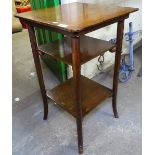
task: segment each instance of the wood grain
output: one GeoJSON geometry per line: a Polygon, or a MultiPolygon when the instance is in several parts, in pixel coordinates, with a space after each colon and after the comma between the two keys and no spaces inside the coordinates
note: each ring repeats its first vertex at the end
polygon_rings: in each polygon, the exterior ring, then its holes
{"type": "MultiPolygon", "coordinates": [[[[98,84],[98,83],[83,76],[81,76],[81,101],[82,115],[83,117],[92,110],[103,101],[107,98],[112,96],[112,90],[102,85],[98,84]]],[[[75,101],[74,84],[73,77],[62,84],[49,91],[47,91],[47,96],[54,101],[61,107],[67,111],[73,116],[76,117],[76,105],[75,101]]]]}
{"type": "MultiPolygon", "coordinates": [[[[115,45],[110,43],[110,42],[93,38],[86,36],[81,36],[80,39],[80,64],[83,64],[92,59],[105,52],[114,48],[115,46],[115,45]]],[[[69,37],[64,37],[62,41],[55,41],[51,43],[49,43],[39,46],[39,51],[44,53],[56,59],[56,60],[60,60],[67,64],[72,65],[72,55],[71,42],[71,38],[69,37]]]]}
{"type": "Polygon", "coordinates": [[[138,10],[137,8],[123,7],[112,5],[105,4],[105,3],[98,4],[80,3],[76,2],[74,3],[64,4],[64,5],[48,8],[41,9],[18,14],[14,15],[17,17],[26,20],[24,21],[29,21],[39,25],[43,25],[49,27],[70,32],[78,32],[82,31],[91,27],[92,28],[100,24],[108,22],[109,23],[115,19],[118,19],[129,14],[138,10]]]}

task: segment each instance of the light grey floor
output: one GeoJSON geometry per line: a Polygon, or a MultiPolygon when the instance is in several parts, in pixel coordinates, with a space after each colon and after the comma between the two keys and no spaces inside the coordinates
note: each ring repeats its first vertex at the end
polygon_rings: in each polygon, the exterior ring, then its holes
{"type": "MultiPolygon", "coordinates": [[[[56,106],[49,100],[49,114],[47,122],[42,120],[43,114],[42,102],[32,57],[27,31],[24,31],[19,33],[13,34],[13,107],[13,147],[13,155],[78,155],[76,127],[76,123],[74,118],[56,106]]],[[[135,51],[135,66],[136,68],[132,75],[132,78],[126,84],[119,84],[118,99],[118,108],[120,119],[114,119],[111,106],[111,99],[107,100],[86,116],[83,122],[84,150],[84,155],[141,155],[142,143],[141,145],[142,124],[141,120],[142,118],[141,114],[142,102],[142,95],[141,91],[142,87],[142,81],[141,77],[137,77],[137,75],[141,66],[141,48],[135,51]]],[[[47,89],[52,88],[60,83],[49,70],[43,65],[47,89]]],[[[107,72],[99,75],[93,78],[96,81],[102,84],[105,84],[111,87],[113,74],[111,70],[107,72]]]]}

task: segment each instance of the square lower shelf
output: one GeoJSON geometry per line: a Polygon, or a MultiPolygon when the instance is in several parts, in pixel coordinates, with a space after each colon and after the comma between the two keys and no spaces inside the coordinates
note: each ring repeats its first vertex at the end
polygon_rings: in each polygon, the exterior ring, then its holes
{"type": "MultiPolygon", "coordinates": [[[[81,76],[81,101],[82,115],[83,117],[89,112],[92,110],[104,100],[107,98],[112,96],[112,90],[106,87],[99,84],[98,83],[83,76],[81,76]]],[[[73,78],[70,79],[60,85],[49,91],[47,91],[47,96],[54,101],[58,105],[62,108],[69,112],[72,116],[76,117],[76,106],[75,99],[74,86],[74,82],[73,78]]]]}
{"type": "MultiPolygon", "coordinates": [[[[82,36],[81,38],[80,36],[80,63],[83,64],[100,55],[108,51],[111,51],[116,45],[111,43],[107,41],[94,38],[86,36],[82,36]]],[[[51,43],[44,44],[39,46],[39,51],[50,56],[55,59],[58,60],[62,61],[67,64],[72,65],[72,55],[71,42],[71,38],[67,37],[65,37],[61,40],[55,41],[51,43]]]]}

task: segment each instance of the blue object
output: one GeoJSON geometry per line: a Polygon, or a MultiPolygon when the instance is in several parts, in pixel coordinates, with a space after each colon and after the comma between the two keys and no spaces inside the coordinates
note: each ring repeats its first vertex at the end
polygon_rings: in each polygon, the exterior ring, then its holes
{"type": "Polygon", "coordinates": [[[133,35],[135,35],[135,32],[133,32],[132,22],[130,22],[129,25],[129,32],[127,33],[125,33],[124,38],[125,36],[125,40],[129,42],[129,64],[126,63],[125,59],[125,55],[123,56],[122,57],[120,70],[119,77],[119,81],[123,83],[128,81],[131,77],[131,74],[134,69],[134,65],[133,50],[133,42],[134,38],[133,40],[133,35]]]}
{"type": "Polygon", "coordinates": [[[125,60],[125,54],[122,58],[121,63],[119,75],[119,81],[123,83],[127,82],[131,77],[131,72],[132,74],[133,68],[131,71],[131,67],[129,63],[128,65],[125,60]]]}
{"type": "Polygon", "coordinates": [[[130,70],[133,71],[134,69],[134,65],[133,52],[133,39],[134,41],[133,35],[137,35],[135,34],[137,33],[133,32],[132,22],[130,22],[129,25],[129,32],[127,33],[125,33],[125,37],[126,41],[129,41],[129,46],[130,60],[130,70]]]}
{"type": "MultiPolygon", "coordinates": [[[[125,40],[129,42],[129,62],[127,65],[126,60],[126,55],[122,55],[120,70],[119,77],[119,81],[123,83],[128,81],[131,77],[132,70],[133,72],[134,70],[134,64],[133,49],[133,42],[135,38],[135,36],[139,35],[142,32],[140,31],[133,32],[133,28],[132,23],[131,21],[129,24],[129,32],[125,33],[124,36],[125,40]]],[[[117,42],[116,38],[114,38],[109,41],[114,44],[117,42]]]]}

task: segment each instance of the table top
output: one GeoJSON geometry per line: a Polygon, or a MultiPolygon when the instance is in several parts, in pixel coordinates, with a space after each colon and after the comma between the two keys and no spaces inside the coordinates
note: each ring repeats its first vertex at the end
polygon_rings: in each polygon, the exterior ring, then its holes
{"type": "Polygon", "coordinates": [[[85,3],[74,2],[74,3],[65,4],[60,6],[53,7],[30,11],[28,12],[17,14],[15,16],[29,22],[41,25],[51,27],[49,28],[54,28],[69,32],[79,32],[92,27],[121,18],[122,17],[129,15],[129,14],[138,10],[137,8],[123,7],[112,5],[111,5],[104,3],[95,4],[85,3]]]}

